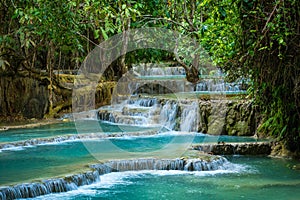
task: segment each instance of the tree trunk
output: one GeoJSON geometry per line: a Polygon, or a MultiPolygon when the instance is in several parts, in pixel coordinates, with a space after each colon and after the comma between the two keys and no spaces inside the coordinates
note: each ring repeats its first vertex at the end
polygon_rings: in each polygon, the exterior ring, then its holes
{"type": "MultiPolygon", "coordinates": [[[[123,74],[127,73],[128,69],[128,68],[125,62],[127,49],[128,47],[128,42],[129,38],[127,33],[125,32],[129,30],[130,30],[130,24],[131,22],[130,17],[126,16],[122,16],[122,14],[121,13],[122,29],[122,40],[121,55],[117,63],[118,63],[119,72],[118,73],[119,78],[122,77],[123,74]]],[[[119,6],[122,6],[122,4],[121,2],[119,6]]],[[[128,5],[130,5],[129,3],[128,5]]]]}
{"type": "Polygon", "coordinates": [[[178,53],[178,43],[177,41],[174,50],[174,54],[177,62],[184,68],[186,73],[186,77],[187,81],[188,81],[195,84],[195,83],[199,82],[199,73],[198,69],[199,63],[199,54],[195,54],[195,57],[193,61],[191,66],[189,66],[182,61],[179,56],[178,53]]]}
{"type": "Polygon", "coordinates": [[[53,72],[54,60],[54,56],[55,48],[52,41],[50,41],[49,44],[47,56],[47,71],[49,78],[49,83],[48,87],[49,93],[49,100],[48,98],[49,104],[49,110],[48,112],[49,116],[52,116],[53,112],[53,72]]]}

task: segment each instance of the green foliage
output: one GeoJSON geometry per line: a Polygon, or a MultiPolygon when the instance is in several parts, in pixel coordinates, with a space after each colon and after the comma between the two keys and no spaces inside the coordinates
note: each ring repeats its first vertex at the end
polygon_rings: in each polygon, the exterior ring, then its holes
{"type": "MultiPolygon", "coordinates": [[[[299,42],[300,4],[299,0],[215,0],[149,0],[135,1],[113,0],[106,1],[100,0],[71,0],[67,1],[51,0],[32,0],[20,1],[2,0],[0,36],[0,72],[15,73],[24,69],[34,71],[44,70],[49,64],[52,69],[76,69],[88,53],[98,44],[116,34],[132,28],[149,27],[161,27],[174,30],[181,33],[183,37],[192,37],[200,44],[201,48],[197,49],[191,46],[178,46],[178,53],[177,57],[168,52],[153,49],[136,51],[128,54],[126,59],[127,65],[137,62],[151,62],[166,60],[182,59],[183,64],[190,65],[191,61],[183,59],[186,55],[199,59],[201,64],[208,63],[212,61],[226,71],[230,78],[245,77],[251,80],[252,87],[248,90],[255,99],[260,111],[264,116],[264,120],[260,130],[282,138],[286,138],[290,147],[295,149],[295,143],[300,142],[299,130],[300,108],[300,75],[299,42]]],[[[112,67],[112,71],[119,72],[118,65],[112,67]]]]}
{"type": "Polygon", "coordinates": [[[262,124],[258,130],[275,136],[285,140],[288,148],[292,150],[299,150],[298,144],[300,141],[299,133],[300,127],[299,123],[300,115],[299,75],[300,71],[299,65],[300,61],[299,55],[300,49],[300,42],[298,30],[300,25],[300,12],[299,14],[300,5],[299,1],[294,0],[280,1],[267,1],[259,0],[255,1],[241,0],[239,3],[241,8],[239,14],[241,21],[242,34],[237,37],[238,51],[234,58],[235,63],[227,70],[231,72],[243,66],[244,70],[241,72],[248,73],[253,81],[253,94],[258,105],[264,116],[262,124]]]}
{"type": "Polygon", "coordinates": [[[137,63],[158,63],[162,61],[171,60],[172,58],[172,56],[170,52],[168,52],[161,50],[156,49],[152,49],[148,48],[150,49],[140,49],[133,52],[129,52],[126,57],[127,63],[132,63],[130,64],[137,63]]]}

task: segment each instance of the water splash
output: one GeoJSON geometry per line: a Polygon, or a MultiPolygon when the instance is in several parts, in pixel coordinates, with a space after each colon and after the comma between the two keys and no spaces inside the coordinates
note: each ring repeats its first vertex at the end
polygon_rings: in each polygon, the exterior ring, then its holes
{"type": "Polygon", "coordinates": [[[195,91],[202,92],[207,92],[205,91],[212,92],[243,92],[246,90],[243,90],[242,85],[241,83],[228,83],[226,82],[222,79],[205,79],[198,83],[197,84],[195,88],[195,91]]]}
{"type": "Polygon", "coordinates": [[[160,106],[162,107],[160,113],[160,120],[161,124],[169,130],[173,130],[175,129],[176,121],[178,110],[178,106],[177,102],[171,101],[167,101],[164,105],[160,106]]]}
{"type": "Polygon", "coordinates": [[[168,67],[170,66],[165,65],[159,66],[159,64],[152,64],[150,63],[146,64],[147,63],[133,66],[133,70],[136,75],[141,76],[171,76],[184,75],[186,74],[184,68],[180,66],[168,67]]]}
{"type": "Polygon", "coordinates": [[[133,171],[142,170],[172,170],[195,171],[208,171],[213,170],[224,169],[224,167],[228,162],[225,158],[216,156],[210,160],[196,159],[158,159],[150,158],[130,160],[115,160],[106,162],[106,163],[90,165],[91,171],[79,174],[67,176],[63,178],[43,180],[43,181],[35,183],[30,183],[20,184],[10,187],[0,187],[0,199],[4,200],[8,199],[27,198],[31,198],[47,194],[65,192],[78,189],[78,187],[95,183],[101,181],[101,175],[113,172],[133,171]]]}
{"type": "Polygon", "coordinates": [[[27,198],[31,198],[52,193],[66,192],[77,189],[80,186],[87,185],[101,180],[98,171],[90,171],[85,173],[64,177],[66,178],[53,179],[45,180],[39,183],[32,183],[20,184],[10,187],[4,187],[0,188],[0,199],[4,200],[9,199],[27,198]]]}
{"type": "Polygon", "coordinates": [[[200,118],[200,109],[198,103],[194,101],[191,105],[186,105],[183,110],[181,116],[180,130],[182,131],[193,132],[197,132],[198,130],[198,126],[200,118]]]}

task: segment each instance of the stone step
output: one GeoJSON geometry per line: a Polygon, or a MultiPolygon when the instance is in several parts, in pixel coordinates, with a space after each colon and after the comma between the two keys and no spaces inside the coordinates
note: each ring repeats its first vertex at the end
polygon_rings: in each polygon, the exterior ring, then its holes
{"type": "Polygon", "coordinates": [[[235,143],[231,143],[219,142],[221,143],[213,144],[198,144],[192,145],[191,149],[197,150],[216,155],[268,155],[271,153],[271,149],[274,143],[270,142],[253,142],[235,143]]]}

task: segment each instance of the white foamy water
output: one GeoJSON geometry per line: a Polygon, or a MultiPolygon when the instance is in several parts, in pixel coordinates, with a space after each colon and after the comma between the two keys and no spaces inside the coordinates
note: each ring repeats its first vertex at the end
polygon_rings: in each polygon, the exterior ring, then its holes
{"type": "Polygon", "coordinates": [[[27,148],[34,148],[39,146],[54,145],[62,145],[66,143],[76,142],[83,141],[88,141],[97,139],[97,141],[103,141],[98,138],[101,138],[101,135],[99,135],[91,133],[92,134],[87,134],[83,136],[77,135],[71,135],[61,136],[50,138],[38,138],[30,140],[13,142],[1,145],[0,148],[0,153],[4,151],[21,151],[26,149],[27,148]]]}
{"type": "Polygon", "coordinates": [[[179,176],[181,177],[188,176],[192,176],[195,178],[200,177],[198,178],[217,176],[223,174],[250,174],[257,173],[257,171],[246,165],[242,164],[235,164],[228,162],[223,164],[223,169],[219,169],[214,171],[190,171],[168,170],[150,170],[132,171],[118,172],[114,172],[107,174],[102,175],[99,182],[93,184],[80,187],[76,190],[71,191],[63,193],[54,193],[47,195],[37,197],[33,199],[40,200],[49,200],[64,199],[68,200],[73,199],[88,199],[88,197],[97,197],[97,195],[103,196],[108,195],[112,196],[111,192],[117,187],[122,185],[126,186],[138,184],[139,181],[144,181],[150,178],[161,177],[179,176]]]}

